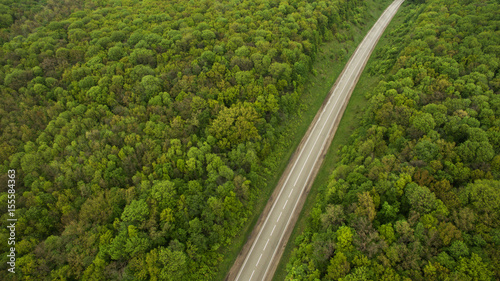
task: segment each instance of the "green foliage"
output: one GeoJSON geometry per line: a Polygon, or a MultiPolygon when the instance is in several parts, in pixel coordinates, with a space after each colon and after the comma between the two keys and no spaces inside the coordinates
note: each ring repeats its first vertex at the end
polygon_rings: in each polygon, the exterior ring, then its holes
{"type": "Polygon", "coordinates": [[[328,266],[327,277],[332,280],[337,280],[344,277],[349,273],[350,269],[350,265],[348,261],[346,256],[341,252],[337,252],[334,257],[330,260],[330,265],[328,266]]]}
{"type": "Polygon", "coordinates": [[[468,257],[469,255],[469,250],[467,246],[463,241],[457,240],[451,244],[449,251],[450,255],[453,257],[457,260],[458,260],[463,257],[468,257]]]}
{"type": "Polygon", "coordinates": [[[256,123],[258,120],[258,115],[254,108],[247,103],[243,104],[238,104],[234,105],[230,108],[223,109],[214,121],[209,129],[210,133],[219,140],[219,145],[223,148],[228,148],[230,144],[238,144],[243,143],[249,140],[257,140],[261,138],[256,127],[256,123]]]}
{"type": "Polygon", "coordinates": [[[382,46],[377,48],[367,69],[379,83],[365,93],[368,105],[358,128],[344,147],[338,152],[340,160],[332,174],[328,186],[321,190],[306,229],[298,238],[287,269],[289,279],[308,280],[324,279],[333,280],[491,280],[500,278],[498,251],[500,155],[497,143],[499,118],[498,96],[500,88],[496,82],[499,64],[497,49],[500,41],[486,39],[486,34],[497,37],[495,14],[499,7],[496,1],[483,1],[480,8],[471,1],[429,0],[403,4],[398,16],[403,24],[387,29],[389,34],[382,46]],[[324,244],[324,236],[334,237],[335,244],[323,260],[316,258],[315,245],[324,244]]]}
{"type": "Polygon", "coordinates": [[[143,221],[149,214],[149,209],[147,203],[142,199],[140,200],[136,200],[132,201],[129,205],[126,206],[121,217],[121,218],[124,222],[128,222],[135,223],[143,221]]]}
{"type": "MultiPolygon", "coordinates": [[[[366,16],[365,1],[311,3],[302,0],[288,4],[277,5],[260,0],[252,2],[224,1],[92,1],[86,0],[62,1],[2,0],[0,23],[1,61],[0,79],[1,127],[0,163],[3,169],[14,169],[20,175],[18,191],[27,200],[16,205],[22,218],[18,223],[19,261],[23,268],[16,278],[39,280],[75,279],[100,280],[132,279],[145,280],[205,280],[214,278],[227,249],[247,222],[268,179],[278,169],[282,151],[287,150],[291,118],[298,118],[300,96],[320,44],[333,38],[345,19],[360,21],[366,16]]],[[[373,201],[366,196],[361,199],[360,213],[371,219],[375,216],[373,201]]],[[[3,238],[9,233],[4,229],[0,233],[3,238]]]]}
{"type": "Polygon", "coordinates": [[[493,277],[493,273],[477,254],[473,253],[472,254],[471,258],[461,258],[457,266],[457,272],[464,274],[461,276],[466,276],[474,280],[489,280],[493,277]]]}
{"type": "Polygon", "coordinates": [[[113,61],[117,61],[124,57],[125,53],[123,47],[115,45],[115,46],[110,48],[108,51],[108,58],[113,61]]]}
{"type": "Polygon", "coordinates": [[[410,183],[406,188],[405,194],[412,209],[419,213],[424,214],[429,213],[435,210],[437,206],[437,200],[435,194],[430,191],[427,187],[423,186],[419,186],[414,183],[410,183]]]}
{"type": "Polygon", "coordinates": [[[346,226],[341,226],[337,231],[337,244],[340,251],[347,252],[351,250],[352,248],[353,234],[350,228],[346,226]]]}

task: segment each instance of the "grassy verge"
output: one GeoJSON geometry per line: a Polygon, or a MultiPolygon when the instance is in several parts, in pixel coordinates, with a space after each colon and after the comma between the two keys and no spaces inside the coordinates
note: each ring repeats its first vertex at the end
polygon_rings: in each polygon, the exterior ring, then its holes
{"type": "MultiPolygon", "coordinates": [[[[288,121],[286,131],[290,134],[284,134],[283,138],[291,139],[289,144],[280,154],[280,158],[287,161],[280,161],[280,165],[269,180],[267,186],[263,189],[262,194],[256,202],[253,215],[249,219],[240,235],[234,238],[231,245],[223,249],[224,259],[220,265],[214,280],[223,280],[233,264],[253,229],[271,194],[274,190],[293,153],[296,149],[330,90],[333,84],[342,71],[349,58],[368,31],[391,1],[385,0],[380,3],[367,2],[371,17],[362,29],[354,27],[349,33],[355,34],[353,40],[344,42],[334,40],[324,43],[320,48],[313,68],[316,75],[310,74],[300,100],[301,109],[297,115],[288,121]],[[347,56],[337,59],[339,49],[349,50],[347,56]]],[[[314,202],[311,197],[315,198],[317,192],[315,187],[320,176],[325,183],[331,170],[327,172],[322,168],[317,178],[303,210],[309,210],[314,202]]],[[[286,263],[280,262],[274,280],[284,280],[286,263]],[[279,272],[282,279],[275,279],[279,272]]],[[[354,104],[358,104],[361,111],[363,100],[362,94],[355,98],[354,93],[347,110],[354,104]]],[[[331,167],[334,162],[331,156],[331,147],[322,167],[331,167]]],[[[305,225],[303,211],[298,223],[300,232],[305,225]]],[[[292,249],[287,246],[282,261],[286,258],[287,263],[292,249]]],[[[348,133],[344,133],[348,138],[356,123],[352,121],[352,125],[348,133]]],[[[295,240],[297,227],[292,234],[291,241],[295,240]]],[[[342,130],[343,123],[341,123],[337,133],[342,130]]],[[[337,135],[333,142],[339,141],[337,135]]]]}
{"type": "MultiPolygon", "coordinates": [[[[333,140],[304,205],[286,248],[281,259],[275,274],[272,280],[284,280],[286,276],[286,266],[290,259],[292,252],[295,247],[295,240],[305,229],[308,217],[310,212],[314,206],[318,194],[327,184],[330,175],[334,169],[339,159],[338,151],[341,146],[347,144],[351,135],[358,126],[364,111],[363,110],[367,102],[363,94],[376,86],[380,80],[380,77],[371,76],[365,71],[364,71],[360,78],[347,106],[333,140]]],[[[397,13],[389,25],[376,47],[366,66],[365,70],[374,62],[373,54],[376,52],[377,48],[381,48],[389,43],[385,38],[390,31],[396,26],[402,24],[404,17],[401,13],[397,13]]],[[[385,1],[373,10],[372,15],[376,16],[381,14],[381,6],[386,7],[390,1],[385,1]]],[[[366,26],[371,27],[376,19],[366,26]]],[[[322,47],[322,49],[327,48],[328,44],[322,47]]]]}

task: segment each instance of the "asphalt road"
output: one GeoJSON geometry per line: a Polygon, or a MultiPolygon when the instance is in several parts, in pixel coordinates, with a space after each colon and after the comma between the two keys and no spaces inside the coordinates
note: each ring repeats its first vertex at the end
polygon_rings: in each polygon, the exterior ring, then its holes
{"type": "Polygon", "coordinates": [[[231,272],[227,279],[236,281],[267,280],[271,279],[296,220],[302,208],[305,195],[304,191],[312,184],[323,158],[327,151],[349,98],[364,68],[375,45],[401,4],[404,0],[395,0],[384,12],[365,37],[352,56],[331,91],[328,97],[312,123],[308,131],[291,160],[287,169],[283,175],[278,186],[280,190],[276,199],[272,199],[267,203],[272,205],[263,224],[256,224],[260,229],[255,239],[250,239],[251,246],[249,250],[242,249],[246,255],[236,262],[231,271],[238,272],[237,277],[231,277],[231,272]]]}

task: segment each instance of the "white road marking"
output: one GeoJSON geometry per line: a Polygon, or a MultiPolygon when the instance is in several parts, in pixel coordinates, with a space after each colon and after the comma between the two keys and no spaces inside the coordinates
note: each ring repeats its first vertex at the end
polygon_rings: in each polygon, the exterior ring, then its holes
{"type": "Polygon", "coordinates": [[[287,199],[283,207],[283,209],[284,209],[288,201],[287,199]]]}
{"type": "MultiPolygon", "coordinates": [[[[235,280],[236,281],[238,280],[242,273],[244,268],[245,268],[247,262],[252,253],[254,248],[262,233],[262,232],[267,224],[268,220],[269,220],[270,216],[268,215],[265,220],[258,234],[256,239],[255,239],[249,252],[246,257],[242,266],[235,280]]],[[[277,202],[278,202],[281,195],[292,173],[289,173],[285,182],[280,190],[279,194],[274,202],[272,207],[268,214],[270,214],[272,213],[275,207],[277,202]]],[[[296,161],[293,166],[291,170],[292,171],[293,171],[298,161],[296,161]]],[[[306,141],[306,143],[307,143],[310,138],[309,137],[306,141]]],[[[302,152],[299,154],[299,158],[302,152]]],[[[299,159],[298,157],[297,160],[299,159]]],[[[273,230],[274,232],[274,227],[273,230]]]]}
{"type": "Polygon", "coordinates": [[[271,237],[275,229],[276,225],[274,225],[273,229],[270,235],[271,237]]]}
{"type": "Polygon", "coordinates": [[[289,194],[288,198],[290,198],[291,195],[293,191],[293,187],[289,194]]]}
{"type": "MultiPolygon", "coordinates": [[[[238,280],[245,267],[248,260],[252,253],[255,246],[261,235],[263,230],[267,224],[268,220],[269,220],[270,216],[267,216],[258,234],[256,239],[255,239],[249,252],[246,257],[242,266],[235,280],[236,281],[238,280]]],[[[272,213],[287,183],[292,173],[290,172],[287,177],[276,199],[273,204],[269,213],[270,214],[272,213]]],[[[297,157],[295,162],[290,171],[292,171],[295,169],[296,165],[299,161],[298,160],[301,156],[304,150],[302,149],[297,157]]],[[[304,145],[305,146],[306,146],[310,139],[308,137],[304,145]]],[[[316,122],[313,127],[313,131],[316,126],[319,122],[316,122]]],[[[274,232],[274,227],[273,230],[274,232]]]]}
{"type": "Polygon", "coordinates": [[[259,263],[262,256],[262,252],[256,264],[257,267],[259,263]]]}
{"type": "Polygon", "coordinates": [[[280,214],[277,220],[277,222],[278,222],[282,214],[282,212],[280,212],[280,214]]]}
{"type": "Polygon", "coordinates": [[[269,242],[269,239],[268,239],[263,249],[263,252],[265,250],[269,242]]]}
{"type": "MultiPolygon", "coordinates": [[[[311,148],[306,159],[303,163],[304,163],[296,179],[295,184],[296,184],[303,170],[306,165],[309,158],[314,149],[311,148]]],[[[314,148],[315,147],[317,142],[323,131],[323,130],[328,122],[324,122],[322,127],[316,138],[312,147],[314,148]]],[[[339,100],[340,96],[341,95],[337,95],[337,98],[334,105],[333,104],[333,108],[335,108],[339,100]]],[[[350,83],[344,83],[344,86],[340,92],[342,93],[345,89],[345,87],[350,83]]],[[[331,115],[333,112],[333,110],[328,114],[327,119],[328,120],[329,120],[331,115]]],[[[349,81],[352,76],[350,74],[349,81]]],[[[334,91],[335,94],[335,92],[338,88],[337,87],[334,91]]],[[[356,50],[355,55],[357,51],[358,50],[356,50]]],[[[311,133],[313,132],[312,130],[311,133]]]]}
{"type": "Polygon", "coordinates": [[[253,270],[251,275],[249,279],[249,281],[251,280],[254,274],[255,270],[253,270]]]}

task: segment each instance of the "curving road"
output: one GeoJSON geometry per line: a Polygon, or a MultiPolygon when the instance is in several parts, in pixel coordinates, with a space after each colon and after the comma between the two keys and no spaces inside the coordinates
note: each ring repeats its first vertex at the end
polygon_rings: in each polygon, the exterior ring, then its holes
{"type": "Polygon", "coordinates": [[[384,12],[365,37],[352,56],[331,90],[327,98],[315,118],[281,178],[277,189],[269,201],[253,232],[225,280],[247,281],[256,280],[271,280],[273,275],[304,202],[306,196],[332,140],[350,96],[378,40],[404,0],[395,0],[384,12]],[[278,190],[279,194],[274,196],[278,190]]]}

